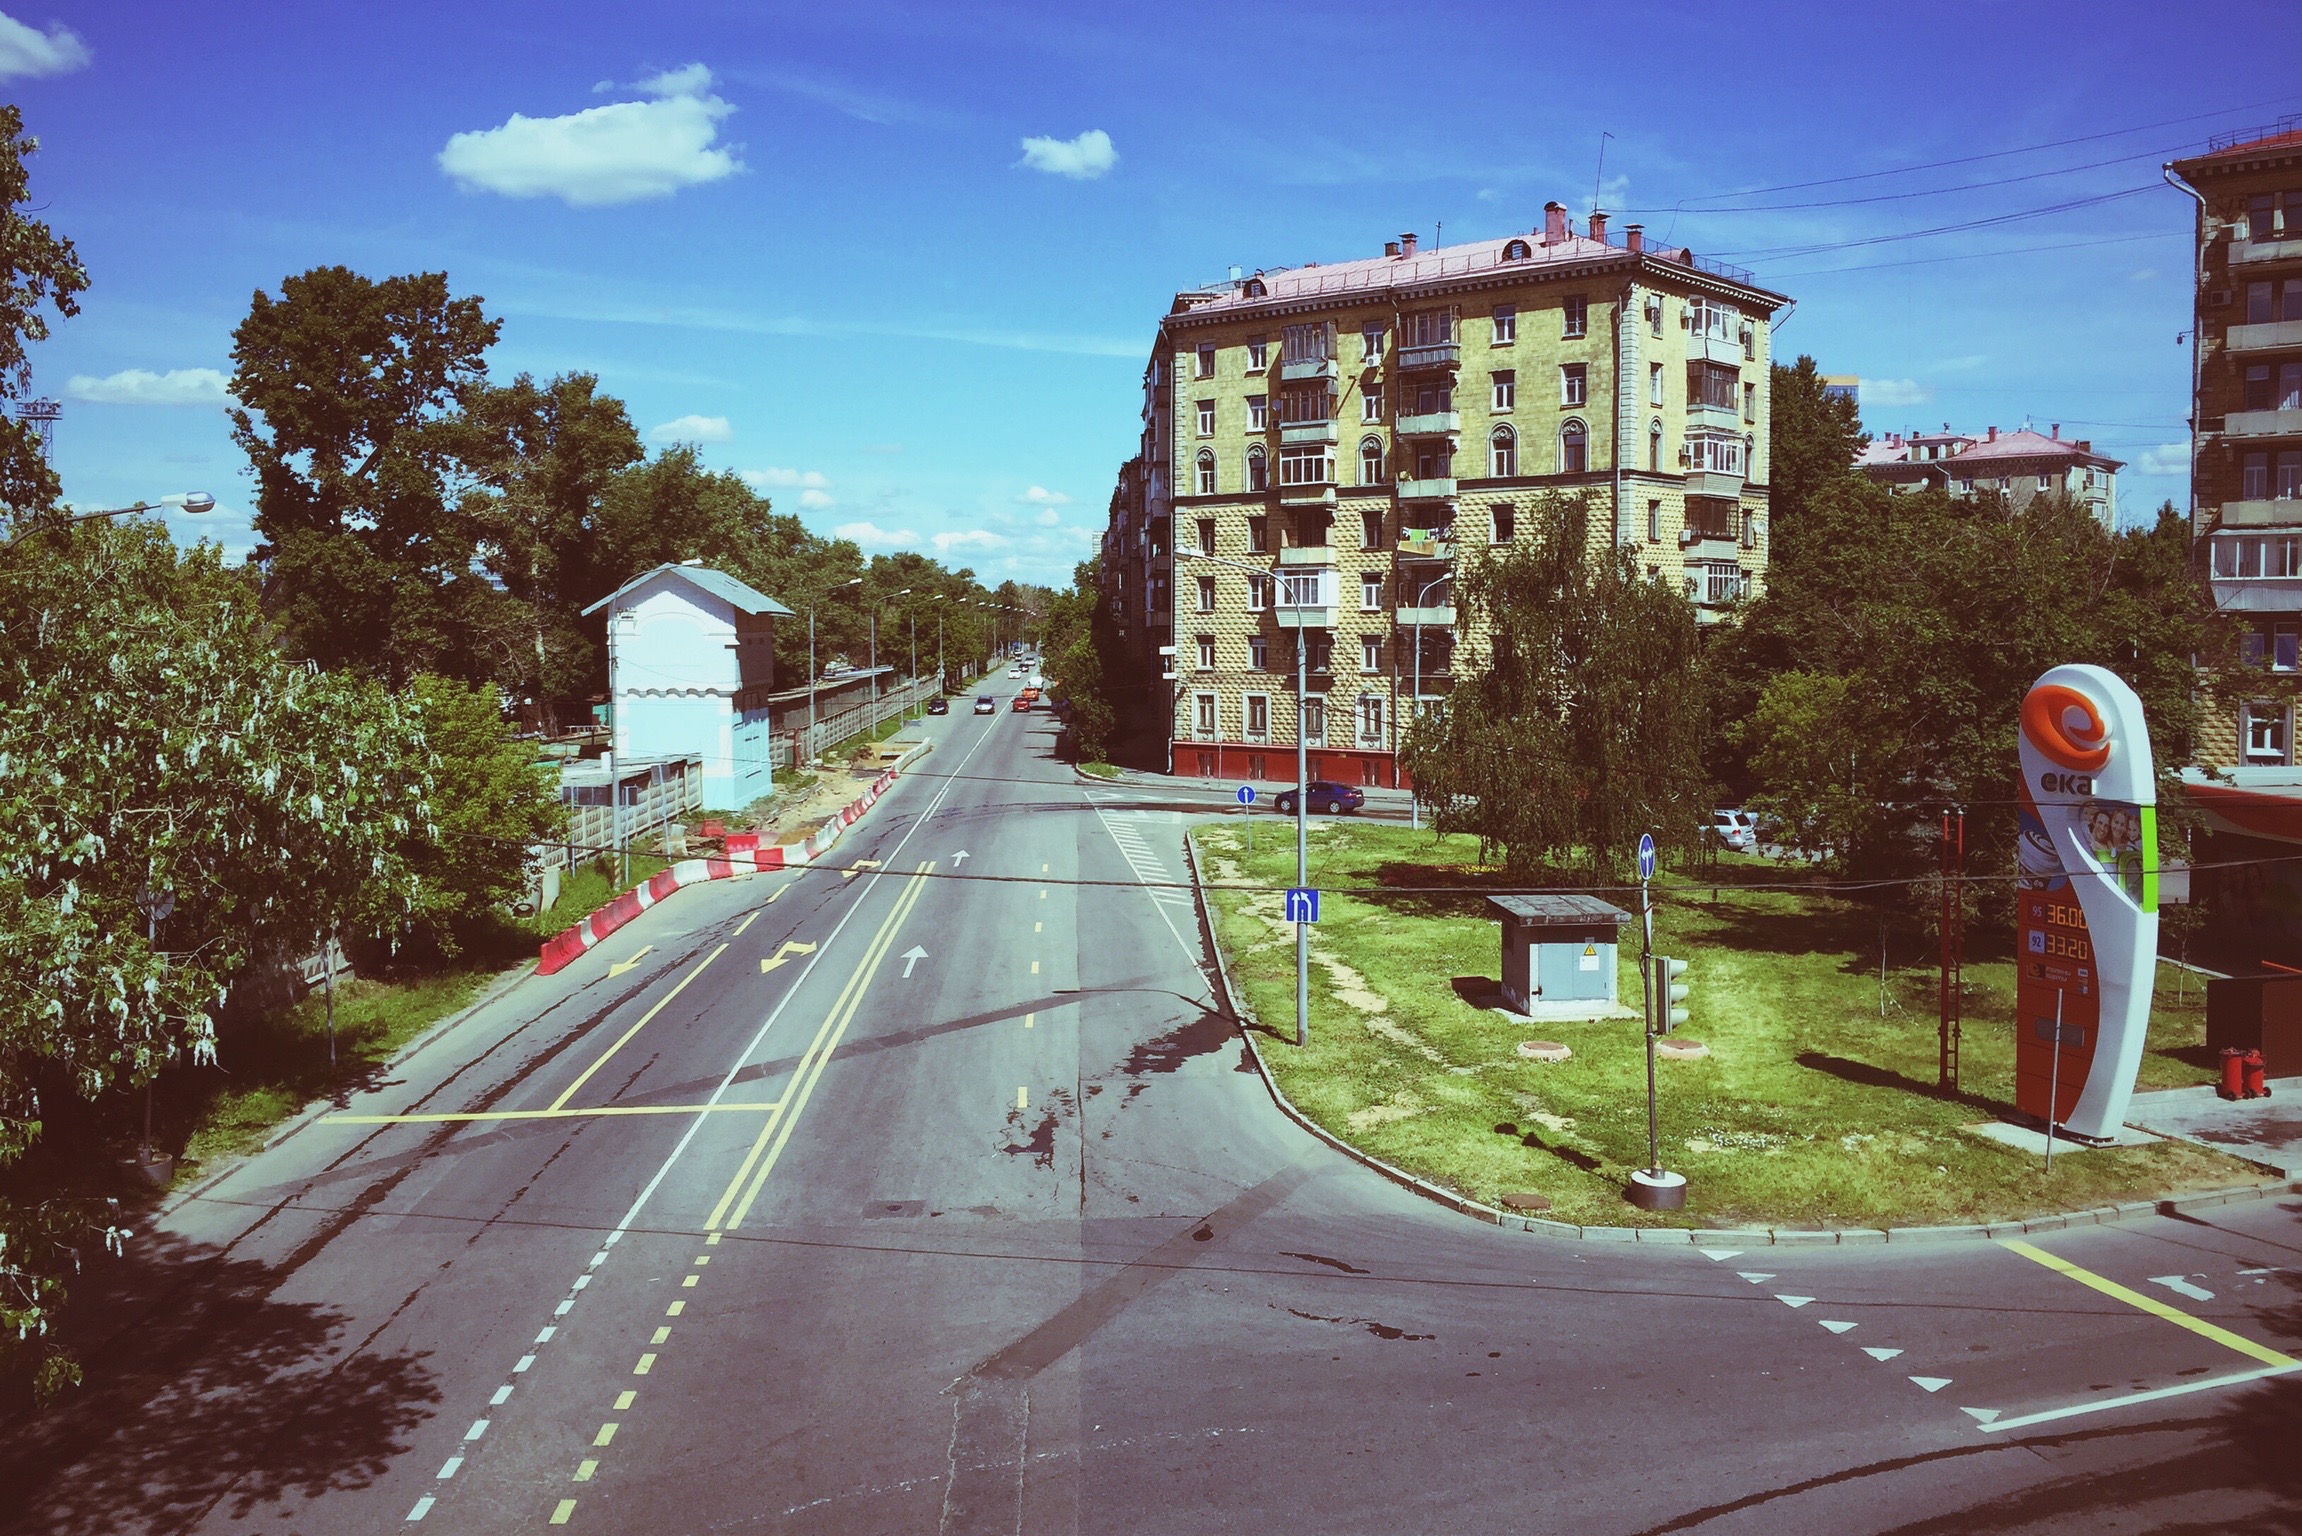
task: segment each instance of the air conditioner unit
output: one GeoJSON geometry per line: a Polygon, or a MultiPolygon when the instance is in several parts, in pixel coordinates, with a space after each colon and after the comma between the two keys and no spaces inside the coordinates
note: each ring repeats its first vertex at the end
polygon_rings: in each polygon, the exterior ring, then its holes
{"type": "Polygon", "coordinates": [[[2208,293],[2207,306],[2218,308],[2227,307],[2233,302],[2234,294],[2232,290],[2213,290],[2208,293]]]}

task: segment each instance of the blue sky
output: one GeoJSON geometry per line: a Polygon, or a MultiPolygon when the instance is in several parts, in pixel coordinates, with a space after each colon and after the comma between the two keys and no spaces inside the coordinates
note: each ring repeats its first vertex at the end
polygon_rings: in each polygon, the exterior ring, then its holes
{"type": "Polygon", "coordinates": [[[594,370],[645,430],[700,439],[710,463],[750,474],[782,507],[876,549],[919,547],[997,578],[1058,579],[1091,550],[1117,466],[1134,447],[1143,355],[1172,292],[1245,268],[1369,256],[1404,229],[1451,242],[1535,226],[1551,196],[1585,213],[1593,194],[1663,237],[1742,263],[1798,304],[1777,345],[1863,377],[1871,429],[2055,422],[2125,460],[2123,513],[2184,497],[2190,202],[2157,183],[2159,161],[2211,134],[2302,111],[2302,12],[2289,5],[1847,7],[1342,7],[433,4],[29,5],[0,0],[0,77],[40,139],[33,195],[92,271],[84,312],[34,353],[35,387],[66,402],[56,456],[70,498],[86,506],[206,489],[220,511],[178,523],[245,549],[250,483],[226,433],[218,378],[252,291],[319,263],[383,273],[439,269],[505,321],[496,372],[594,370]]]}

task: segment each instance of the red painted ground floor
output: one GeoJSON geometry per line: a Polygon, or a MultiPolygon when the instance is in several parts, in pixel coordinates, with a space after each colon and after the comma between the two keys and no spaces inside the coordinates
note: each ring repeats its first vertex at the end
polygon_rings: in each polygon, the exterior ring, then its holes
{"type": "MultiPolygon", "coordinates": [[[[1286,785],[1296,779],[1296,755],[1294,745],[1233,742],[1179,741],[1172,744],[1171,775],[1187,777],[1227,779],[1243,783],[1271,782],[1286,785]]],[[[1411,788],[1411,781],[1399,770],[1394,753],[1386,750],[1315,746],[1308,751],[1308,777],[1367,787],[1411,788]]]]}

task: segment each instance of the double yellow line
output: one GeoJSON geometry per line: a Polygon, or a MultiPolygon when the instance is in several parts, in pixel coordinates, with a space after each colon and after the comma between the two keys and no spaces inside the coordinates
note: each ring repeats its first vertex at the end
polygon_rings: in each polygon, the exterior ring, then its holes
{"type": "Polygon", "coordinates": [[[793,1132],[813,1090],[858,1010],[870,983],[890,949],[901,926],[925,890],[934,861],[920,863],[800,1059],[793,1078],[705,1223],[706,1231],[730,1230],[742,1224],[793,1132]]]}

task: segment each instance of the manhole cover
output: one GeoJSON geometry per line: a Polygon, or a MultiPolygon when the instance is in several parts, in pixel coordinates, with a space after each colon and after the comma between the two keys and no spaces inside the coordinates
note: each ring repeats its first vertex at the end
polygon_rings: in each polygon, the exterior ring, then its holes
{"type": "Polygon", "coordinates": [[[1511,1192],[1501,1196],[1502,1206],[1517,1211],[1543,1211],[1552,1208],[1552,1201],[1546,1195],[1530,1192],[1511,1192]]]}

